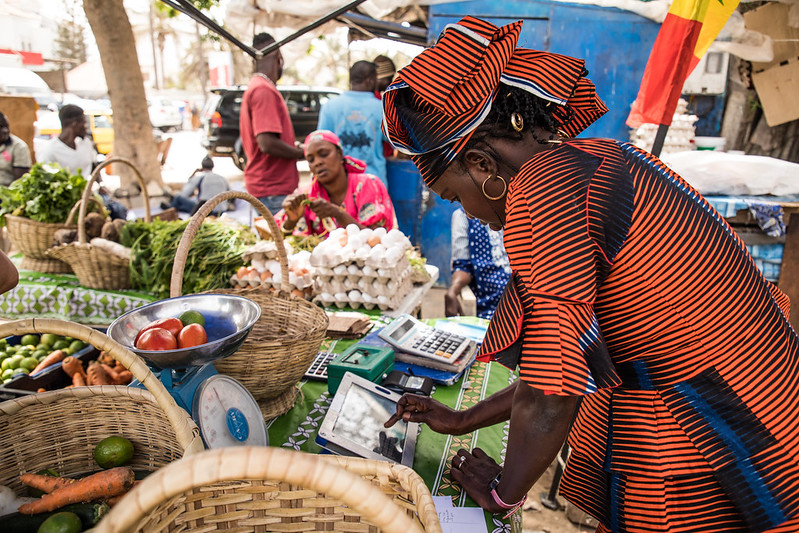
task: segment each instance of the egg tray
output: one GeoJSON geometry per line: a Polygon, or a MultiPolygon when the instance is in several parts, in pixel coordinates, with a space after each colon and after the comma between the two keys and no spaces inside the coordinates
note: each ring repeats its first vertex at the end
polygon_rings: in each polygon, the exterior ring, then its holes
{"type": "Polygon", "coordinates": [[[354,290],[374,296],[390,296],[401,290],[407,285],[409,285],[405,290],[410,290],[412,283],[410,270],[407,270],[402,273],[394,277],[384,278],[373,278],[362,276],[347,276],[342,279],[337,276],[320,276],[315,280],[314,291],[318,294],[326,292],[332,294],[354,290]]]}
{"type": "MultiPolygon", "coordinates": [[[[406,276],[403,281],[390,295],[380,295],[376,296],[366,293],[371,299],[376,300],[381,296],[384,301],[378,301],[366,302],[353,298],[351,294],[353,291],[333,293],[320,290],[313,301],[321,304],[326,307],[330,307],[334,306],[340,308],[349,307],[356,309],[363,307],[368,310],[378,308],[383,311],[396,309],[400,306],[407,295],[412,290],[413,286],[411,280],[411,276],[406,276]],[[335,297],[339,294],[343,294],[346,297],[338,298],[335,297]]],[[[364,293],[355,288],[359,292],[361,297],[364,293]]]]}

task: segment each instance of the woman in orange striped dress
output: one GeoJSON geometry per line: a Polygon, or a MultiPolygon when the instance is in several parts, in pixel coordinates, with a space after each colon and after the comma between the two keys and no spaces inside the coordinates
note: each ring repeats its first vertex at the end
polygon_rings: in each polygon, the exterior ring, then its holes
{"type": "Polygon", "coordinates": [[[513,274],[489,328],[480,356],[518,369],[520,381],[470,409],[458,413],[428,398],[404,396],[394,418],[424,422],[436,431],[457,434],[511,419],[505,466],[500,466],[479,449],[458,451],[451,474],[482,507],[493,512],[517,511],[534,482],[549,467],[568,435],[571,451],[560,493],[600,522],[599,531],[799,531],[799,339],[788,322],[789,300],[760,274],[741,240],[697,192],[653,156],[625,142],[603,139],[570,139],[606,112],[580,60],[516,47],[521,22],[500,27],[469,17],[447,28],[438,42],[403,69],[384,95],[384,132],[396,148],[412,157],[429,187],[444,199],[461,203],[468,214],[504,232],[513,274]]]}

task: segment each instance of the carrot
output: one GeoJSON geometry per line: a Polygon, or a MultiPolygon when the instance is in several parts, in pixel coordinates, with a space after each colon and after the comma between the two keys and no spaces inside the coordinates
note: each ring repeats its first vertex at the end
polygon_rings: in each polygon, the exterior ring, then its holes
{"type": "Polygon", "coordinates": [[[38,393],[45,392],[46,392],[46,389],[42,387],[38,388],[36,392],[38,393]]]}
{"type": "MultiPolygon", "coordinates": [[[[122,499],[127,493],[128,492],[126,492],[119,495],[111,497],[104,501],[108,504],[108,505],[112,507],[122,499]]],[[[133,482],[133,487],[131,487],[131,490],[141,483],[141,480],[137,480],[133,482]]]]}
{"type": "Polygon", "coordinates": [[[113,367],[114,371],[118,373],[123,372],[127,370],[123,365],[117,362],[116,364],[117,365],[113,367]]]}
{"type": "Polygon", "coordinates": [[[102,351],[99,355],[97,360],[102,363],[105,363],[111,366],[115,365],[117,363],[116,362],[106,351],[102,351]]]}
{"type": "Polygon", "coordinates": [[[76,480],[72,478],[58,477],[48,475],[28,473],[20,474],[20,481],[28,486],[46,493],[50,493],[59,488],[74,483],[76,480]]]}
{"type": "Polygon", "coordinates": [[[85,381],[86,374],[81,361],[73,356],[67,356],[62,362],[62,368],[69,377],[74,379],[74,375],[78,373],[82,375],[85,381]]]}
{"type": "Polygon", "coordinates": [[[86,386],[86,379],[83,374],[75,372],[77,373],[73,374],[72,381],[72,385],[76,387],[79,387],[86,386]]]}
{"type": "Polygon", "coordinates": [[[63,359],[67,357],[67,354],[61,350],[55,350],[43,359],[31,372],[32,375],[42,370],[59,362],[63,361],[63,359]]]}
{"type": "Polygon", "coordinates": [[[133,380],[133,376],[132,372],[128,370],[123,371],[118,373],[118,377],[114,384],[121,385],[127,385],[133,380]]]}
{"type": "Polygon", "coordinates": [[[87,372],[87,384],[92,385],[113,385],[112,380],[103,367],[101,363],[93,362],[89,364],[87,372]]]}
{"type": "Polygon", "coordinates": [[[103,500],[123,493],[130,490],[135,480],[134,471],[128,467],[117,467],[88,476],[44,495],[38,500],[19,506],[19,512],[23,514],[36,514],[55,510],[69,504],[103,500]]]}
{"type": "Polygon", "coordinates": [[[103,363],[101,363],[101,365],[105,371],[109,376],[111,378],[112,382],[116,382],[118,379],[118,374],[112,367],[107,364],[103,363]]]}

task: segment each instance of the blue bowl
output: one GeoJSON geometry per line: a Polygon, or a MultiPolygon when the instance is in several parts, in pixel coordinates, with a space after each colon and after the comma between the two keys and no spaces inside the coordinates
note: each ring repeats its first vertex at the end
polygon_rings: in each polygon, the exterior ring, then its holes
{"type": "Polygon", "coordinates": [[[202,294],[176,297],[154,302],[123,314],[110,325],[107,331],[109,337],[128,348],[154,366],[162,369],[169,368],[182,368],[202,365],[231,355],[240,347],[261,315],[261,310],[258,304],[244,297],[225,294],[202,294]],[[148,351],[135,348],[134,341],[139,331],[153,321],[165,318],[177,318],[184,312],[190,310],[198,311],[204,316],[208,342],[199,346],[174,350],[148,351]]]}

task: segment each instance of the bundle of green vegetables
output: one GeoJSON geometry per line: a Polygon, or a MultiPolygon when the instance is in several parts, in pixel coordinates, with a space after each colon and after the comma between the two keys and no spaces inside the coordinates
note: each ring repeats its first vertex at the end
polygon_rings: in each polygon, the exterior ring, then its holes
{"type": "Polygon", "coordinates": [[[72,174],[56,165],[36,163],[29,172],[6,187],[0,187],[0,228],[5,224],[5,214],[27,218],[41,223],[64,223],[71,209],[80,199],[87,182],[79,170],[76,174],[72,174]]]}
{"type": "MultiPolygon", "coordinates": [[[[183,279],[183,294],[191,294],[229,286],[230,279],[241,265],[241,257],[246,247],[254,243],[256,237],[249,229],[234,222],[220,219],[204,221],[194,239],[187,255],[183,279]]],[[[131,248],[130,280],[132,288],[145,290],[159,298],[169,298],[172,268],[178,245],[189,221],[154,221],[149,223],[141,222],[131,222],[123,226],[120,243],[131,248]]]]}

